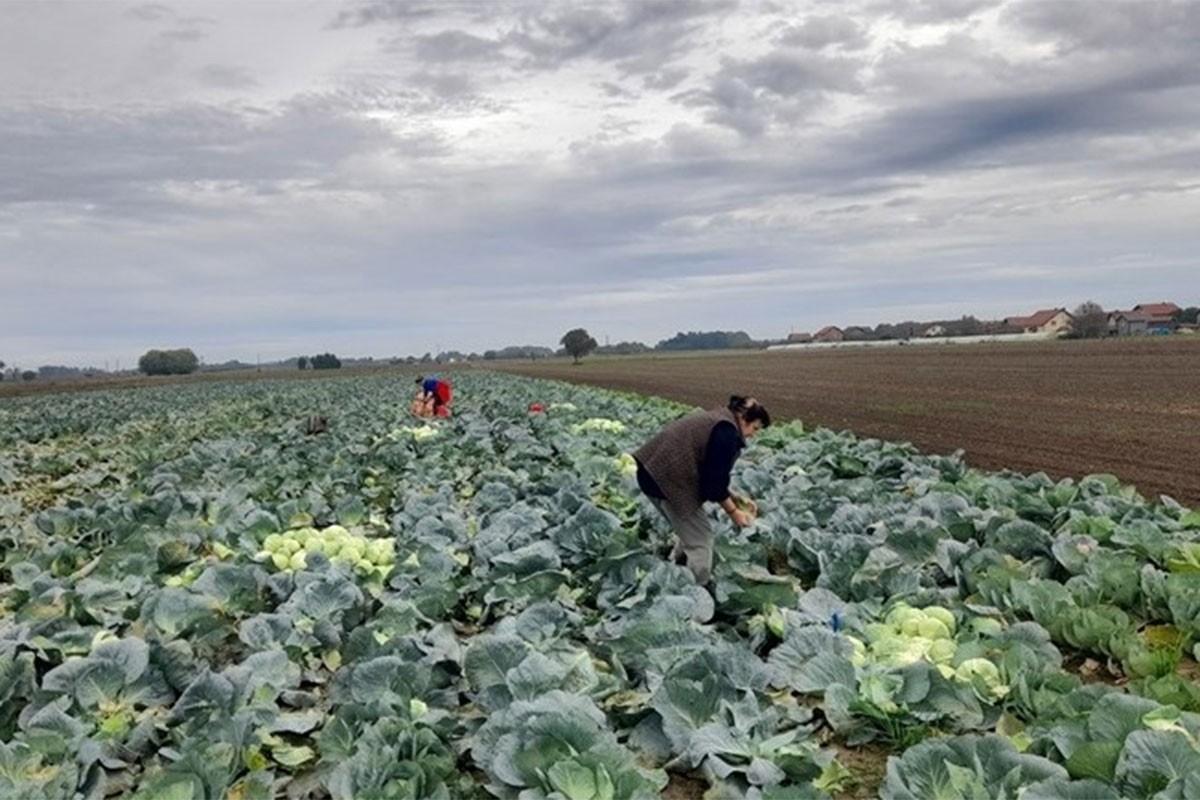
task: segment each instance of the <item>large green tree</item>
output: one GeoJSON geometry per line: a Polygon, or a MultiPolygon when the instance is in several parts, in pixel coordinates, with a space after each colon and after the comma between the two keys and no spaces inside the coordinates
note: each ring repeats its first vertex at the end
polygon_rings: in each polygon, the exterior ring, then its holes
{"type": "Polygon", "coordinates": [[[574,363],[578,364],[582,357],[595,350],[598,345],[597,341],[583,328],[577,328],[569,331],[561,338],[560,343],[564,348],[574,359],[574,363]]]}
{"type": "Polygon", "coordinates": [[[199,359],[189,347],[169,350],[161,350],[153,349],[146,352],[139,359],[138,368],[143,374],[152,375],[189,374],[196,371],[199,365],[199,359]]]}

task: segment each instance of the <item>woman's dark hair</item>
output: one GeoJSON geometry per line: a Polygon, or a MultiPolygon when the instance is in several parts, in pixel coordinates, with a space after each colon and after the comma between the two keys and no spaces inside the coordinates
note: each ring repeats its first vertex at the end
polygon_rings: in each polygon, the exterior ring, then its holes
{"type": "Polygon", "coordinates": [[[771,423],[770,413],[755,399],[734,395],[729,398],[728,409],[733,413],[741,416],[747,423],[757,421],[761,422],[763,428],[769,427],[771,423]]]}

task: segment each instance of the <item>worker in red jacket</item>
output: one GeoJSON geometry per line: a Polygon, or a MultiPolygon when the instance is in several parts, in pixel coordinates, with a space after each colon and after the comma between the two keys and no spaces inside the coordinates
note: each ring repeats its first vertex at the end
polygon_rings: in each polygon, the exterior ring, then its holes
{"type": "Polygon", "coordinates": [[[411,411],[418,417],[449,417],[452,394],[451,384],[447,380],[434,376],[427,377],[419,376],[415,382],[421,387],[414,398],[411,411]]]}

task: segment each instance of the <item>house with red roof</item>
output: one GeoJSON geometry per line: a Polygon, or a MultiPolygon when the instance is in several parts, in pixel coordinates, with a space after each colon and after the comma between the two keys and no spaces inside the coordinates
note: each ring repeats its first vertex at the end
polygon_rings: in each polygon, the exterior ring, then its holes
{"type": "Polygon", "coordinates": [[[1182,311],[1175,303],[1165,302],[1141,304],[1134,306],[1133,311],[1143,314],[1147,317],[1147,329],[1149,333],[1171,333],[1178,329],[1177,315],[1182,311]]]}
{"type": "Polygon", "coordinates": [[[1160,334],[1173,332],[1178,329],[1177,315],[1181,310],[1176,304],[1165,302],[1139,304],[1127,311],[1114,311],[1107,316],[1110,334],[1121,335],[1160,334]]]}
{"type": "Polygon", "coordinates": [[[1037,333],[1058,336],[1071,332],[1074,317],[1064,308],[1038,310],[1032,315],[1025,317],[1018,316],[1005,318],[1004,324],[1009,327],[1018,329],[1023,333],[1037,333]]]}
{"type": "Polygon", "coordinates": [[[820,330],[814,335],[813,340],[819,342],[840,342],[844,340],[844,335],[842,330],[836,326],[826,326],[820,330]]]}

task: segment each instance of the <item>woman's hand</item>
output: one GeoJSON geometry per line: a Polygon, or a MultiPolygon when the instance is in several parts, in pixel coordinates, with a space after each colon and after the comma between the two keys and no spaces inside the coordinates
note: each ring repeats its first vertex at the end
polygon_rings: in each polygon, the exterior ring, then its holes
{"type": "Polygon", "coordinates": [[[749,514],[754,519],[758,513],[758,507],[756,502],[751,498],[740,496],[735,497],[735,505],[741,510],[749,514]]]}
{"type": "Polygon", "coordinates": [[[728,503],[725,509],[732,522],[739,528],[745,527],[755,520],[757,513],[757,504],[752,500],[748,498],[731,494],[728,503]]]}
{"type": "Polygon", "coordinates": [[[735,510],[729,514],[730,519],[738,528],[742,528],[746,527],[752,523],[754,519],[753,515],[744,510],[735,508],[735,510]]]}

